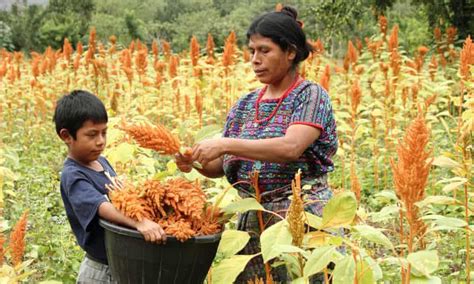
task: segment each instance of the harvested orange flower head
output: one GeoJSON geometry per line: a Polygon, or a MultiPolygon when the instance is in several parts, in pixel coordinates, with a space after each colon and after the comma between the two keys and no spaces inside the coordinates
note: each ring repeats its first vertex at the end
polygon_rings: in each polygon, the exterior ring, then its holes
{"type": "Polygon", "coordinates": [[[161,154],[170,155],[174,154],[179,152],[180,144],[179,139],[175,136],[167,129],[163,126],[158,124],[158,125],[153,126],[145,124],[140,125],[126,125],[122,126],[122,130],[126,131],[141,147],[154,150],[161,154]]]}
{"type": "Polygon", "coordinates": [[[215,207],[206,207],[206,202],[205,195],[198,181],[191,182],[183,178],[177,178],[169,179],[164,182],[156,180],[147,180],[136,187],[129,183],[121,181],[114,177],[109,177],[111,184],[106,185],[109,191],[109,196],[113,205],[125,215],[135,220],[142,220],[146,218],[154,221],[161,225],[167,234],[175,236],[178,240],[185,241],[193,236],[213,234],[220,232],[223,226],[218,222],[219,208],[215,207]]]}

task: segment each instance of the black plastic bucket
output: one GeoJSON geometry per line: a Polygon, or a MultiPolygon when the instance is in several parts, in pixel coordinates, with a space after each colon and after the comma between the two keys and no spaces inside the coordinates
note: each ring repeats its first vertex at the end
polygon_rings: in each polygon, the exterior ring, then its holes
{"type": "Polygon", "coordinates": [[[105,241],[108,261],[111,272],[113,276],[120,284],[125,283],[135,284],[142,283],[174,283],[178,284],[187,283],[203,283],[214,258],[221,238],[221,233],[212,235],[194,237],[182,243],[173,236],[167,236],[167,240],[166,244],[156,244],[145,241],[142,235],[138,231],[119,226],[104,220],[100,220],[100,224],[105,230],[105,241]]]}

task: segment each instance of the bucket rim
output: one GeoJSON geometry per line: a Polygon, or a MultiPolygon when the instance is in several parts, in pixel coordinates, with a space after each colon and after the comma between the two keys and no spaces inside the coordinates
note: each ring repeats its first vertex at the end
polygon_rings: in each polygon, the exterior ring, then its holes
{"type": "MultiPolygon", "coordinates": [[[[111,222],[104,219],[99,218],[99,225],[107,231],[110,231],[114,233],[135,238],[140,239],[144,239],[143,235],[139,231],[129,228],[121,226],[111,222]]],[[[216,234],[200,236],[196,236],[189,239],[184,242],[179,241],[177,238],[171,235],[167,235],[167,239],[166,242],[169,243],[179,242],[180,243],[211,243],[220,241],[222,233],[222,231],[216,234]]]]}

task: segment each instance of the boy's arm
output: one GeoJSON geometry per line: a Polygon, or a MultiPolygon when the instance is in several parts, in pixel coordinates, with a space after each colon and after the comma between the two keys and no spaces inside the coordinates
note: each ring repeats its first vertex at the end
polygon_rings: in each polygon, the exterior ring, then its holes
{"type": "Polygon", "coordinates": [[[100,217],[104,219],[120,225],[124,225],[133,228],[137,229],[144,237],[146,241],[155,242],[157,243],[166,242],[166,234],[160,225],[146,218],[139,222],[132,219],[124,215],[119,211],[110,203],[110,202],[106,201],[101,203],[98,209],[98,213],[100,217]]]}

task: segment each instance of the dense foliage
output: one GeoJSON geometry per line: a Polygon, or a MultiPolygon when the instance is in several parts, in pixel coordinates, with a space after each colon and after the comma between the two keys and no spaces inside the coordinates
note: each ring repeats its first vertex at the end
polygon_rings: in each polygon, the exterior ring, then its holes
{"type": "MultiPolygon", "coordinates": [[[[109,36],[114,35],[122,46],[126,46],[132,39],[138,39],[150,45],[153,39],[164,39],[172,43],[174,51],[178,52],[186,48],[191,36],[196,36],[200,42],[205,42],[208,33],[213,34],[217,46],[222,46],[227,35],[232,29],[236,32],[239,44],[243,44],[245,40],[245,31],[250,20],[262,12],[273,9],[276,2],[263,0],[241,1],[211,0],[148,0],[141,1],[125,0],[106,0],[102,1],[88,0],[75,1],[71,0],[48,0],[46,5],[36,5],[24,6],[25,1],[16,1],[10,10],[0,11],[0,21],[12,30],[11,45],[4,45],[8,50],[43,51],[49,46],[59,48],[62,44],[63,38],[67,37],[74,46],[80,41],[85,44],[88,40],[88,28],[95,26],[99,40],[106,42],[109,36]]],[[[376,32],[376,23],[379,15],[385,15],[399,23],[401,34],[401,45],[412,52],[418,45],[427,44],[431,30],[437,26],[443,29],[449,26],[456,26],[461,37],[465,39],[474,28],[474,5],[472,1],[462,0],[439,1],[427,0],[394,0],[316,1],[293,0],[281,2],[297,7],[301,17],[308,29],[308,34],[312,39],[321,38],[331,54],[343,55],[345,51],[345,41],[350,38],[363,38],[376,32]]]]}

